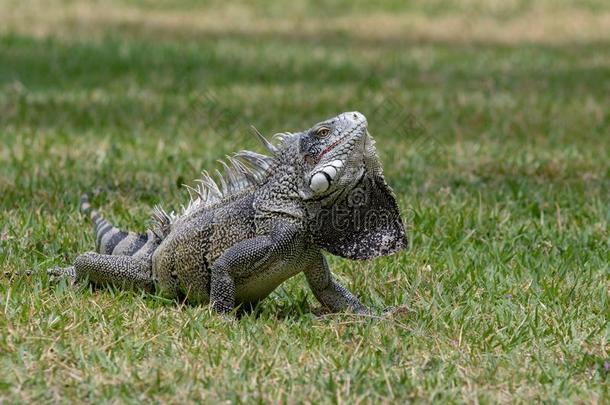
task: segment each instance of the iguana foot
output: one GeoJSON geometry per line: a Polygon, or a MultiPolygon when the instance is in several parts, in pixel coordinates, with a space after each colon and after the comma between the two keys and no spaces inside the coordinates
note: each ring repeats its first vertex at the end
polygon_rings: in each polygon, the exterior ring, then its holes
{"type": "Polygon", "coordinates": [[[73,286],[76,282],[76,272],[73,265],[68,267],[53,267],[47,270],[48,276],[53,280],[57,280],[62,278],[66,278],[73,286]]]}
{"type": "Polygon", "coordinates": [[[387,307],[383,310],[382,315],[386,317],[393,317],[397,315],[403,315],[407,314],[411,311],[407,305],[401,305],[397,306],[393,306],[387,307]]]}
{"type": "Polygon", "coordinates": [[[388,306],[382,310],[382,315],[391,314],[397,310],[397,307],[395,306],[388,306]]]}

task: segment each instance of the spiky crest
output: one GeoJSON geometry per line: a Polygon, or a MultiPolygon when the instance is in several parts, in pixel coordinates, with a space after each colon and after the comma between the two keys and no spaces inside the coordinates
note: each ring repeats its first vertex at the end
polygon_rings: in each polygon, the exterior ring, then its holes
{"type": "Polygon", "coordinates": [[[274,155],[278,152],[277,148],[270,142],[260,133],[256,127],[252,126],[251,125],[251,130],[252,128],[253,132],[258,138],[262,143],[265,148],[271,153],[274,155]]]}
{"type": "Polygon", "coordinates": [[[164,237],[168,234],[171,229],[171,223],[176,217],[173,211],[169,213],[163,209],[160,205],[156,205],[153,209],[151,216],[151,221],[154,223],[151,229],[156,236],[160,238],[164,237]]]}
{"type": "MultiPolygon", "coordinates": [[[[186,206],[182,205],[180,213],[168,212],[160,206],[156,206],[152,211],[153,231],[160,237],[164,237],[170,232],[172,223],[180,217],[187,216],[204,209],[210,209],[220,203],[227,202],[235,198],[243,192],[259,185],[267,179],[270,169],[274,163],[278,148],[266,139],[256,128],[252,127],[255,135],[272,155],[270,156],[246,150],[239,151],[232,156],[227,156],[225,161],[218,160],[224,171],[215,170],[215,180],[207,171],[203,171],[201,178],[195,180],[197,186],[184,185],[188,192],[190,197],[186,206]]],[[[281,145],[296,134],[288,133],[274,134],[273,139],[278,141],[281,145]]]]}

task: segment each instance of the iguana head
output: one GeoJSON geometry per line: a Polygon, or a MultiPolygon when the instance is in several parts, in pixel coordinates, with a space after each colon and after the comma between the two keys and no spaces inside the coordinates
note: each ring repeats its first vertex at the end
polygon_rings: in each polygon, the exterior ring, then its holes
{"type": "Polygon", "coordinates": [[[358,112],[347,112],[317,124],[308,130],[298,134],[299,152],[303,162],[303,177],[300,193],[307,206],[311,230],[317,243],[323,248],[336,255],[354,259],[364,259],[393,253],[407,247],[407,240],[393,192],[385,181],[373,140],[368,132],[368,124],[364,115],[358,112]]]}
{"type": "Polygon", "coordinates": [[[299,149],[305,163],[305,182],[307,186],[302,193],[305,198],[311,198],[332,203],[333,195],[340,193],[347,186],[355,180],[363,169],[363,162],[367,137],[367,120],[360,112],[346,112],[335,117],[319,123],[301,134],[299,141],[299,149]]]}

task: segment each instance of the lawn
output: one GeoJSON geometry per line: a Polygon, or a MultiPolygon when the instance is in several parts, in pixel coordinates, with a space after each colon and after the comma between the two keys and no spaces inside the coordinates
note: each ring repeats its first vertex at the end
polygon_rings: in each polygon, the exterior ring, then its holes
{"type": "Polygon", "coordinates": [[[602,403],[610,400],[610,4],[606,1],[417,1],[349,2],[237,3],[145,0],[79,1],[1,0],[0,7],[0,403],[91,401],[95,402],[216,402],[362,403],[428,401],[483,403],[532,401],[602,403]],[[204,306],[181,305],[151,295],[50,283],[44,269],[69,264],[78,254],[94,248],[91,223],[78,213],[78,196],[92,190],[92,202],[123,229],[144,230],[152,207],[158,203],[177,208],[188,198],[181,184],[191,184],[201,170],[219,168],[216,160],[242,148],[262,150],[248,128],[253,124],[264,134],[300,129],[349,109],[364,113],[407,225],[412,247],[397,255],[366,262],[329,258],[335,275],[370,307],[403,306],[391,316],[317,315],[317,305],[302,275],[290,280],[239,322],[228,323],[204,306]]]}

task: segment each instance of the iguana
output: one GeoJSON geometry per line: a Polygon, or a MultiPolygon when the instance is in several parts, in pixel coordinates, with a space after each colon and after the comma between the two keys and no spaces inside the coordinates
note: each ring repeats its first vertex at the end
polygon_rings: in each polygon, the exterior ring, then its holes
{"type": "Polygon", "coordinates": [[[264,155],[249,151],[238,152],[224,163],[224,175],[217,171],[217,182],[205,171],[196,187],[189,187],[190,201],[179,213],[169,213],[158,206],[153,210],[153,226],[144,234],[120,231],[91,208],[87,195],[81,198],[81,210],[94,221],[97,251],[79,255],[71,267],[48,270],[50,275],[70,277],[74,281],[87,280],[95,285],[111,285],[141,289],[174,298],[186,298],[189,302],[210,303],[218,313],[227,314],[240,304],[255,303],[266,297],[281,283],[302,271],[318,302],[332,311],[346,310],[360,313],[369,311],[356,297],[334,279],[322,251],[351,259],[367,259],[394,253],[408,246],[405,231],[393,193],[385,181],[373,140],[368,132],[366,118],[360,112],[347,112],[317,124],[303,132],[275,134],[276,146],[255,131],[270,154],[264,155]]]}

